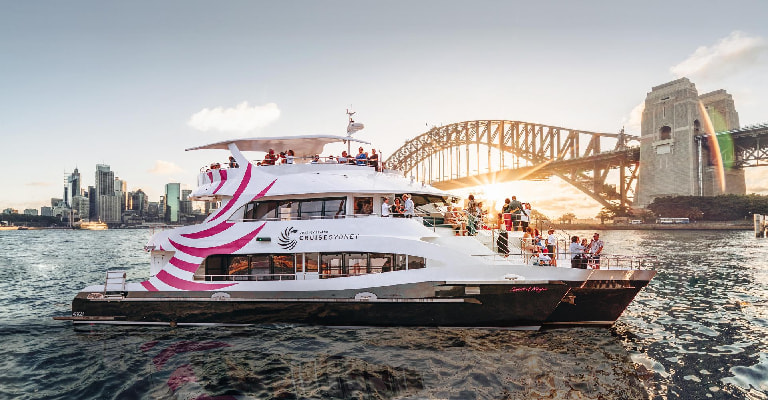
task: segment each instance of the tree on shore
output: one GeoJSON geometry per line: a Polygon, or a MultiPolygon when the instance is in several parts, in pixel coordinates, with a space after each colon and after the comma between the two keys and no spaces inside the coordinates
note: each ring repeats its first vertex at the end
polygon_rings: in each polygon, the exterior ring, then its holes
{"type": "Polygon", "coordinates": [[[657,215],[661,215],[665,217],[689,218],[697,220],[718,221],[749,219],[755,214],[768,214],[768,196],[754,194],[744,195],[737,195],[729,194],[716,196],[673,196],[656,198],[647,208],[657,215]]]}
{"type": "Polygon", "coordinates": [[[576,217],[577,216],[573,213],[565,213],[567,214],[563,214],[559,219],[561,223],[566,223],[571,224],[576,217]]]}

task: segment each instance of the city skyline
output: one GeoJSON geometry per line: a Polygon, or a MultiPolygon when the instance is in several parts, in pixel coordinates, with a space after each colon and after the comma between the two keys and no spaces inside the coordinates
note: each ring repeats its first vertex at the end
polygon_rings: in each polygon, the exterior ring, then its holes
{"type": "MultiPolygon", "coordinates": [[[[38,208],[63,191],[63,176],[79,166],[82,176],[92,176],[88,165],[110,164],[131,191],[142,188],[152,200],[161,197],[165,183],[179,182],[189,190],[200,167],[227,158],[224,151],[183,152],[185,148],[235,137],[274,136],[326,133],[343,135],[346,123],[345,109],[351,106],[367,128],[356,135],[387,155],[431,126],[476,119],[510,119],[603,132],[616,132],[624,125],[630,134],[639,135],[639,107],[652,87],[685,76],[703,93],[723,88],[733,95],[742,126],[768,121],[763,105],[768,104],[768,29],[762,21],[768,6],[758,1],[739,1],[718,9],[716,22],[712,10],[692,2],[647,2],[630,6],[597,2],[529,4],[435,2],[374,4],[300,2],[295,4],[178,2],[115,4],[85,1],[74,3],[5,3],[0,18],[0,47],[7,56],[0,82],[6,90],[0,101],[0,131],[4,140],[4,158],[10,166],[35,166],[3,178],[0,208],[38,208]]],[[[487,191],[523,196],[551,217],[569,210],[582,217],[592,217],[601,206],[576,190],[556,180],[548,183],[514,182],[487,191]]],[[[747,193],[768,194],[768,171],[763,168],[747,169],[747,193]]],[[[339,148],[329,147],[328,154],[340,153],[339,148]]]]}

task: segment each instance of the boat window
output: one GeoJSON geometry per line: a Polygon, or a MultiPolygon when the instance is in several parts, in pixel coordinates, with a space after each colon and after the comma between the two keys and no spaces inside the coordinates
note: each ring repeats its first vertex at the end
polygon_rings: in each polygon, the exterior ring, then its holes
{"type": "Polygon", "coordinates": [[[323,207],[324,201],[317,199],[307,200],[301,201],[300,206],[300,214],[302,219],[310,219],[320,217],[323,215],[323,207]]]}
{"type": "Polygon", "coordinates": [[[321,254],[321,258],[320,273],[321,277],[332,277],[335,275],[346,275],[347,271],[344,265],[343,260],[343,255],[340,253],[331,253],[327,254],[323,253],[325,254],[321,254]]]}
{"type": "Polygon", "coordinates": [[[326,199],[324,206],[324,217],[342,217],[346,215],[346,208],[345,204],[346,202],[346,198],[335,198],[331,199],[326,199]]]}
{"type": "Polygon", "coordinates": [[[370,254],[369,261],[369,272],[374,273],[391,272],[393,264],[393,254],[382,254],[374,253],[370,254]]]}
{"type": "Polygon", "coordinates": [[[342,216],[346,215],[345,202],[346,198],[340,197],[338,198],[326,198],[299,200],[292,199],[284,200],[275,200],[256,202],[251,202],[243,206],[239,211],[234,213],[230,220],[237,220],[241,218],[244,220],[265,220],[278,219],[283,220],[308,219],[322,217],[328,218],[342,216]]]}
{"type": "Polygon", "coordinates": [[[204,279],[216,281],[235,281],[248,280],[252,281],[291,280],[296,279],[296,273],[306,272],[313,273],[319,273],[320,278],[329,278],[376,273],[383,273],[408,269],[418,269],[426,267],[424,257],[387,253],[314,253],[283,254],[215,255],[208,256],[203,263],[204,267],[204,279]]]}
{"type": "Polygon", "coordinates": [[[370,269],[368,265],[368,253],[345,253],[345,263],[347,266],[350,274],[355,275],[370,273],[370,269]]]}
{"type": "Polygon", "coordinates": [[[447,204],[446,200],[442,196],[421,194],[412,194],[411,197],[413,201],[415,206],[421,206],[429,204],[433,204],[439,206],[444,206],[447,204]]]}
{"type": "Polygon", "coordinates": [[[354,197],[354,214],[372,214],[373,210],[373,197],[354,197]]]}
{"type": "Polygon", "coordinates": [[[255,211],[251,219],[256,220],[261,220],[271,218],[277,218],[277,206],[278,206],[277,202],[268,201],[270,202],[261,202],[257,203],[255,211]]]}
{"type": "Polygon", "coordinates": [[[304,253],[304,271],[307,272],[314,272],[314,273],[318,272],[318,265],[319,253],[304,253]]]}
{"type": "Polygon", "coordinates": [[[410,256],[409,254],[408,259],[408,269],[417,269],[424,268],[425,266],[425,262],[423,257],[415,256],[410,256]]]}
{"type": "Polygon", "coordinates": [[[294,220],[299,218],[299,202],[295,201],[287,200],[289,201],[281,201],[279,207],[279,218],[282,220],[294,220]]]}
{"type": "Polygon", "coordinates": [[[269,255],[252,255],[250,259],[250,270],[251,280],[264,280],[266,276],[270,275],[270,259],[269,255]]]}
{"type": "Polygon", "coordinates": [[[228,267],[228,275],[248,275],[249,271],[249,263],[248,256],[231,256],[228,267]]]}
{"type": "MultiPolygon", "coordinates": [[[[294,254],[276,254],[272,256],[273,267],[272,274],[285,275],[291,274],[289,275],[295,274],[295,258],[294,254]]],[[[278,279],[284,279],[288,277],[278,277],[278,279]]]]}
{"type": "MultiPolygon", "coordinates": [[[[207,257],[205,261],[205,275],[226,275],[227,273],[224,268],[225,264],[224,261],[227,256],[216,255],[207,257]]],[[[224,279],[222,278],[214,278],[214,280],[224,279]]]]}
{"type": "Polygon", "coordinates": [[[398,254],[396,257],[395,269],[396,271],[405,270],[406,268],[406,255],[402,254],[398,254]]]}

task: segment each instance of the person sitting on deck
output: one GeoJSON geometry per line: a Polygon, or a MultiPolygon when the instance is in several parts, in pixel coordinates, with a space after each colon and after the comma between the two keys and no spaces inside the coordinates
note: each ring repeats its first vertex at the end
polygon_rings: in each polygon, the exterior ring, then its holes
{"type": "Polygon", "coordinates": [[[359,154],[355,157],[356,161],[357,166],[365,166],[367,162],[368,155],[364,151],[363,147],[359,147],[359,154]]]}
{"type": "Polygon", "coordinates": [[[277,161],[277,157],[275,154],[274,149],[269,149],[269,150],[264,159],[262,163],[262,165],[275,165],[276,159],[277,161]]]}
{"type": "Polygon", "coordinates": [[[349,160],[347,151],[342,151],[341,157],[340,155],[337,159],[337,160],[339,164],[344,164],[348,163],[348,159],[349,160]]]}

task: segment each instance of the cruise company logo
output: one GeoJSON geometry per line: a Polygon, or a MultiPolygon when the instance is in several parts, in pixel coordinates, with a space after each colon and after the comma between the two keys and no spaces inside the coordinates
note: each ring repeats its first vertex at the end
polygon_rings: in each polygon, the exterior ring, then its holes
{"type": "Polygon", "coordinates": [[[280,234],[277,241],[278,245],[287,250],[293,250],[297,245],[299,241],[331,241],[352,240],[356,240],[360,237],[358,233],[343,233],[339,234],[331,233],[326,230],[311,230],[298,232],[294,227],[288,227],[280,234]]]}
{"type": "Polygon", "coordinates": [[[297,243],[296,239],[291,237],[293,234],[298,232],[294,227],[288,227],[280,234],[278,240],[278,244],[283,248],[287,250],[292,250],[296,247],[297,243]]]}

